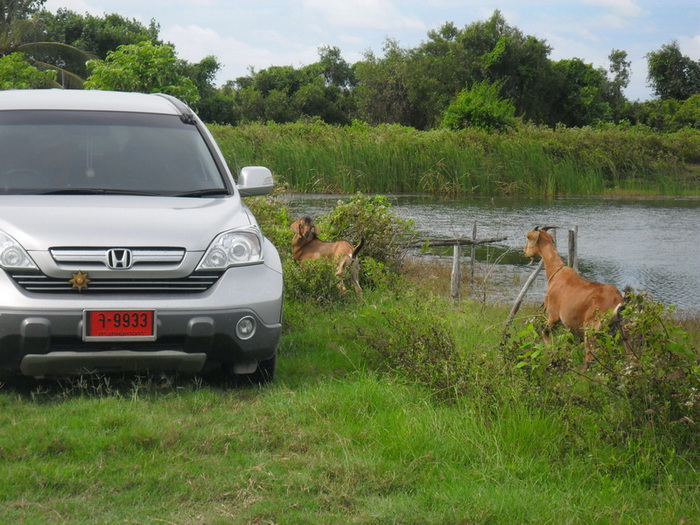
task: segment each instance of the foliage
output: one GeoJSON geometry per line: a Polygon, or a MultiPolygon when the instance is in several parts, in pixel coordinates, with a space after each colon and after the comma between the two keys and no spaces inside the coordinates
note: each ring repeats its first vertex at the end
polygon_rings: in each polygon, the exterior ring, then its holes
{"type": "Polygon", "coordinates": [[[501,83],[490,84],[485,82],[476,84],[470,89],[463,90],[447,108],[443,116],[442,127],[453,130],[457,130],[472,127],[491,132],[507,131],[515,126],[515,108],[509,101],[500,99],[501,83]]]}
{"type": "Polygon", "coordinates": [[[691,347],[688,334],[671,319],[669,310],[643,293],[627,292],[626,305],[619,317],[608,315],[607,320],[612,328],[601,332],[591,332],[586,336],[595,342],[594,363],[586,372],[578,372],[583,362],[583,342],[575,339],[567,332],[556,336],[552,345],[545,345],[540,336],[544,321],[543,317],[530,323],[512,339],[505,338],[502,348],[504,360],[524,379],[522,395],[530,397],[533,402],[561,410],[587,410],[611,439],[637,439],[648,433],[678,449],[696,449],[700,444],[696,427],[700,418],[700,349],[691,347]]]}
{"type": "Polygon", "coordinates": [[[348,63],[343,60],[338,49],[333,47],[321,47],[319,51],[320,62],[297,69],[290,66],[274,66],[257,72],[252,70],[249,77],[239,78],[236,82],[238,88],[234,93],[233,104],[239,108],[240,118],[244,121],[271,121],[280,123],[295,121],[302,118],[317,117],[331,124],[348,124],[352,109],[349,90],[355,83],[352,69],[348,63]]]}
{"type": "Polygon", "coordinates": [[[596,360],[600,367],[597,373],[597,379],[618,395],[623,397],[629,405],[630,423],[636,426],[645,425],[670,429],[682,442],[684,434],[696,434],[695,425],[700,423],[700,355],[689,346],[689,335],[674,324],[669,315],[672,311],[643,293],[627,293],[625,308],[621,311],[621,320],[615,320],[620,328],[613,333],[605,332],[596,334],[599,348],[596,352],[596,360]]]}
{"type": "Polygon", "coordinates": [[[30,64],[22,53],[16,52],[0,58],[0,90],[13,89],[45,88],[56,86],[56,71],[51,70],[41,71],[30,64]]]}
{"type": "Polygon", "coordinates": [[[541,120],[548,97],[543,87],[550,85],[549,78],[550,65],[547,59],[550,49],[545,43],[508,25],[498,10],[486,21],[473,23],[460,30],[452,22],[444,25],[438,30],[428,32],[428,41],[413,49],[401,49],[395,41],[387,40],[382,59],[368,53],[357,65],[359,117],[371,123],[397,123],[422,129],[431,128],[439,124],[441,116],[450,102],[464,87],[482,83],[500,83],[503,98],[511,100],[518,114],[528,119],[541,120]]]}
{"type": "Polygon", "coordinates": [[[59,8],[55,14],[45,10],[36,14],[36,22],[44,36],[44,40],[66,44],[83,50],[93,55],[97,58],[104,60],[110,52],[115,50],[122,45],[136,44],[146,41],[156,44],[163,44],[159,39],[159,25],[152,19],[147,27],[135,18],[129,19],[116,13],[106,14],[102,17],[87,14],[81,15],[71,10],[64,8],[59,8]]]}
{"type": "Polygon", "coordinates": [[[256,219],[264,236],[268,238],[277,248],[283,261],[287,259],[291,254],[291,235],[290,226],[293,221],[291,217],[289,209],[275,196],[265,196],[261,197],[249,197],[244,199],[246,204],[252,212],[256,219]]]}
{"type": "Polygon", "coordinates": [[[436,106],[440,103],[439,99],[440,93],[438,80],[423,73],[426,67],[407,50],[401,49],[396,41],[388,40],[384,47],[384,58],[379,58],[371,53],[366,53],[363,61],[356,63],[355,68],[358,84],[354,92],[358,108],[358,116],[371,124],[394,123],[421,129],[432,127],[437,116],[436,106]]]}
{"type": "Polygon", "coordinates": [[[346,127],[330,126],[318,121],[276,125],[251,124],[234,127],[210,126],[230,166],[265,165],[291,190],[313,193],[382,194],[413,192],[448,195],[587,195],[611,192],[647,191],[677,193],[697,191],[699,181],[693,178],[687,166],[700,162],[700,133],[690,129],[668,134],[655,133],[645,127],[556,128],[521,126],[512,132],[495,135],[477,129],[421,131],[401,126],[371,126],[358,122],[346,127]]]}
{"type": "Polygon", "coordinates": [[[700,130],[700,93],[691,96],[684,101],[683,102],[673,116],[674,124],[679,128],[688,127],[700,130]]]}
{"type": "MultiPolygon", "coordinates": [[[[284,266],[285,288],[285,299],[293,301],[316,303],[324,305],[335,305],[353,297],[354,292],[343,291],[340,286],[341,280],[347,276],[336,277],[337,262],[324,258],[305,261],[302,265],[289,258],[284,266]]],[[[352,286],[345,285],[346,290],[352,290],[352,286]]]]}
{"type": "Polygon", "coordinates": [[[326,216],[318,218],[316,222],[321,232],[320,236],[329,240],[345,239],[355,246],[364,238],[365,243],[361,253],[363,259],[370,258],[395,270],[399,267],[406,250],[406,244],[415,234],[412,221],[402,218],[395,212],[391,210],[391,204],[388,198],[382,195],[368,196],[357,194],[346,202],[339,201],[336,207],[326,216]]]}
{"type": "Polygon", "coordinates": [[[73,46],[58,42],[47,41],[37,21],[38,13],[45,0],[8,0],[0,3],[0,57],[16,52],[23,52],[31,64],[41,70],[50,69],[60,73],[60,86],[71,88],[81,88],[83,82],[85,61],[91,58],[90,54],[73,46]]]}
{"type": "Polygon", "coordinates": [[[171,46],[163,45],[157,45],[147,42],[142,42],[138,44],[120,46],[116,51],[109,52],[105,60],[92,60],[88,62],[88,69],[92,72],[84,84],[86,89],[97,89],[151,93],[160,92],[172,95],[188,103],[196,103],[199,98],[197,88],[192,80],[178,73],[175,68],[176,62],[175,52],[171,46]]]}
{"type": "Polygon", "coordinates": [[[607,80],[604,71],[595,68],[579,59],[575,58],[568,60],[561,60],[553,64],[553,73],[556,84],[559,88],[556,93],[552,93],[552,109],[548,117],[550,125],[561,124],[571,127],[591,125],[596,123],[610,121],[612,116],[610,104],[606,97],[607,91],[614,89],[607,80]]]}
{"type": "Polygon", "coordinates": [[[451,334],[449,324],[444,315],[445,304],[436,298],[409,292],[400,294],[402,305],[402,309],[382,309],[381,314],[383,322],[369,329],[358,323],[357,330],[363,342],[371,351],[367,357],[381,370],[397,373],[405,379],[416,382],[427,388],[439,398],[449,400],[454,400],[466,392],[470,377],[466,357],[459,352],[451,334]]]}
{"type": "Polygon", "coordinates": [[[700,94],[700,61],[695,61],[688,57],[681,54],[678,43],[674,41],[669,44],[664,44],[659,50],[647,53],[648,69],[648,80],[656,95],[663,99],[685,100],[693,95],[700,94]]]}

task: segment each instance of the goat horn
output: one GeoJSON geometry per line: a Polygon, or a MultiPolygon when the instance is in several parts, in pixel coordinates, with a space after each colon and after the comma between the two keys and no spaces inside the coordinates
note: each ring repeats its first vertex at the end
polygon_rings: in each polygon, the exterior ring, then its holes
{"type": "Polygon", "coordinates": [[[547,231],[551,229],[557,229],[560,227],[553,225],[549,225],[551,226],[544,226],[538,229],[545,231],[547,231]]]}

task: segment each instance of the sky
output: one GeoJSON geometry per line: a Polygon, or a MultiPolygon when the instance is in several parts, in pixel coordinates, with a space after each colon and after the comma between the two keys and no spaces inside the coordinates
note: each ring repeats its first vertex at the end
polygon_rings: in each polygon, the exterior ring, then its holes
{"type": "Polygon", "coordinates": [[[631,100],[648,100],[654,96],[647,84],[647,53],[659,50],[663,45],[676,41],[683,55],[700,61],[700,0],[46,0],[45,7],[51,12],[66,8],[79,14],[102,16],[113,13],[148,24],[152,18],[160,25],[160,36],[163,41],[173,44],[178,57],[195,63],[213,54],[222,66],[215,79],[216,86],[249,74],[252,67],[257,71],[273,66],[299,67],[319,61],[318,49],[323,46],[339,47],[343,59],[352,64],[362,59],[366,51],[382,57],[386,39],[396,40],[402,48],[414,48],[426,41],[430,30],[438,29],[447,21],[462,29],[473,22],[489,20],[495,10],[499,10],[510,26],[546,42],[551,47],[550,60],[578,58],[597,67],[609,68],[608,56],[613,49],[625,51],[631,64],[630,84],[624,93],[631,100]]]}

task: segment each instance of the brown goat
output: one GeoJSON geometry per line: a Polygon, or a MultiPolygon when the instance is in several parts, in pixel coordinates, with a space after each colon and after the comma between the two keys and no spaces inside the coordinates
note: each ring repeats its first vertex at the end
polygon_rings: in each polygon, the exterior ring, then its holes
{"type": "MultiPolygon", "coordinates": [[[[623,303],[623,296],[614,286],[590,281],[580,276],[575,270],[564,263],[556,249],[553,237],[546,230],[553,227],[542,228],[527,232],[527,242],[524,248],[525,256],[532,258],[539,255],[544,263],[547,280],[547,290],[545,298],[545,306],[548,315],[547,324],[543,337],[548,343],[550,330],[559,321],[577,336],[585,335],[587,329],[600,329],[602,324],[601,316],[610,311],[617,311],[623,303]]],[[[593,359],[592,345],[589,341],[585,341],[586,353],[586,368],[593,359]]]]}
{"type": "MultiPolygon", "coordinates": [[[[343,273],[350,267],[352,284],[357,295],[361,295],[359,280],[358,254],[364,244],[364,238],[355,248],[348,241],[327,242],[321,241],[318,237],[318,228],[310,217],[306,217],[297,220],[291,225],[291,229],[295,234],[292,241],[293,259],[300,262],[307,260],[322,258],[335,259],[338,263],[336,277],[341,278],[343,273]]],[[[338,285],[344,293],[345,288],[341,280],[338,285]]]]}

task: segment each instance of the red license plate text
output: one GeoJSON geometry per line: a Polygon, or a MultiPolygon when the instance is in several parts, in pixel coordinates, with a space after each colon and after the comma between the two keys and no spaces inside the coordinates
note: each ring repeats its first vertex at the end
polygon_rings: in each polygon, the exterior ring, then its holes
{"type": "Polygon", "coordinates": [[[109,311],[87,311],[85,316],[86,328],[85,333],[87,337],[110,338],[155,338],[155,319],[154,311],[109,311]]]}

